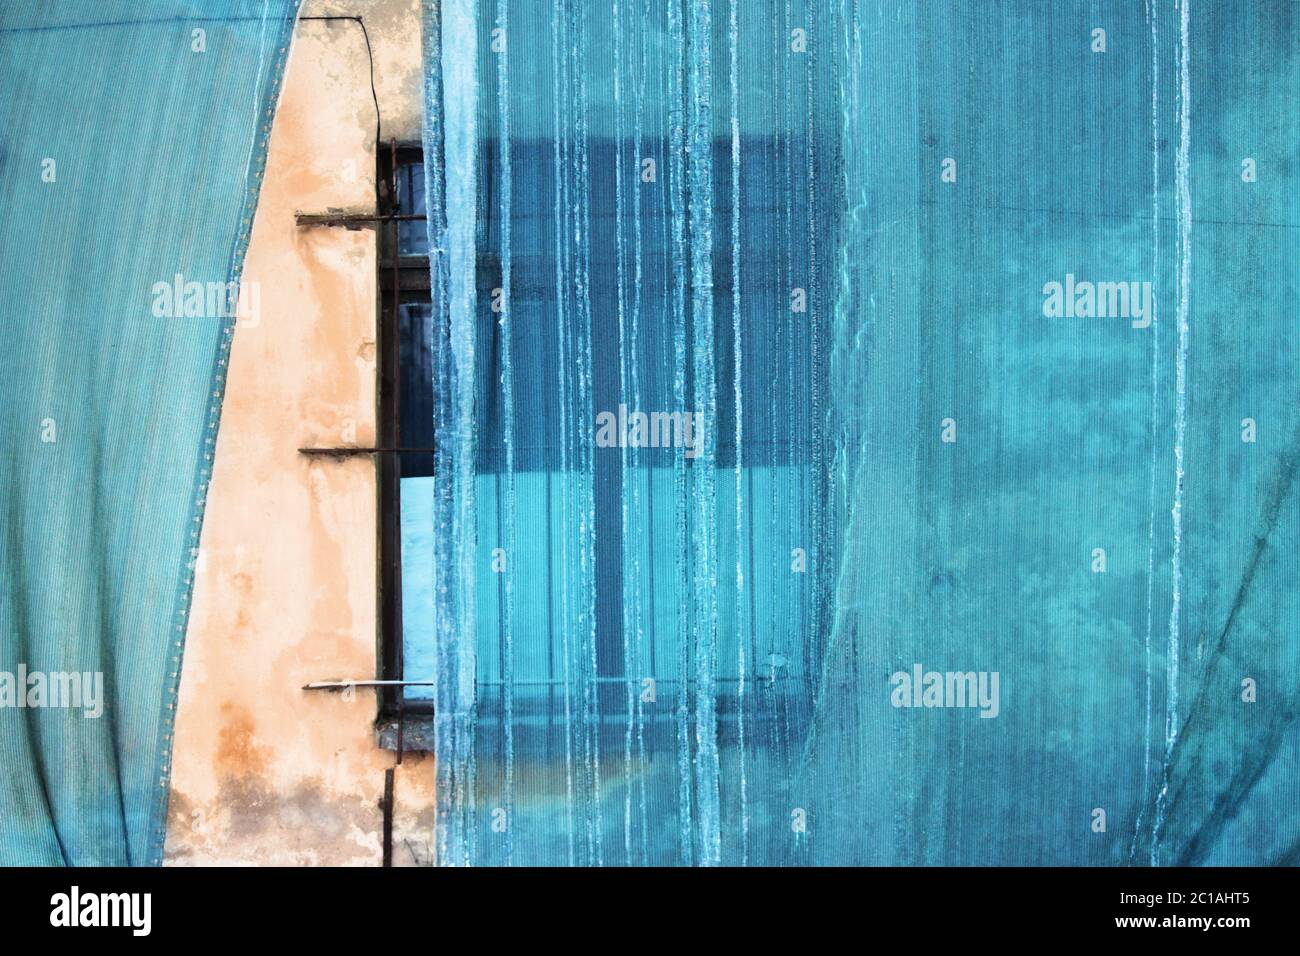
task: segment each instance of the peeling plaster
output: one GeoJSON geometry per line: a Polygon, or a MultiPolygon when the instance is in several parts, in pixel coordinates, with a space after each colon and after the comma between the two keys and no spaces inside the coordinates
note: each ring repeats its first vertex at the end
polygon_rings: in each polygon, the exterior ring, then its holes
{"type": "MultiPolygon", "coordinates": [[[[375,426],[376,247],[373,229],[297,228],[293,214],[334,208],[374,208],[374,112],[364,40],[354,23],[299,22],[286,74],[244,276],[262,287],[262,320],[236,332],[199,558],[176,725],[166,864],[377,865],[381,862],[383,773],[395,760],[374,741],[374,692],[359,690],[350,702],[341,695],[302,692],[301,685],[323,677],[373,674],[376,666],[376,482],[369,460],[311,462],[295,451],[302,446],[374,442],[375,426]]],[[[385,138],[418,139],[420,103],[419,0],[377,0],[363,4],[306,0],[301,15],[363,14],[373,47],[385,138]]],[[[431,756],[407,754],[395,777],[394,864],[427,865],[431,862],[434,776],[431,756]]]]}

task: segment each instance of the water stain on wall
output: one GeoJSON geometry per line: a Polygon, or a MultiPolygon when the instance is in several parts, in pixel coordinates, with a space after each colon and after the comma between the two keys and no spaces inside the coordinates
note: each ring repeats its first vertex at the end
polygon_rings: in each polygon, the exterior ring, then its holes
{"type": "MultiPolygon", "coordinates": [[[[373,443],[375,433],[376,243],[373,229],[299,228],[294,214],[332,209],[371,210],[375,201],[375,119],[364,39],[354,22],[299,21],[274,127],[243,281],[260,283],[261,321],[237,327],[200,550],[177,716],[165,862],[172,865],[249,863],[271,865],[379,865],[382,859],[384,777],[395,756],[375,744],[376,695],[367,689],[348,696],[301,690],[312,679],[374,676],[377,664],[376,487],[372,461],[314,462],[297,453],[299,447],[373,443]]],[[[375,57],[385,136],[419,137],[419,0],[378,0],[363,9],[375,57]]],[[[395,772],[394,865],[427,865],[432,861],[433,767],[429,755],[408,754],[395,772]]],[[[308,0],[301,16],[357,13],[308,0]]]]}

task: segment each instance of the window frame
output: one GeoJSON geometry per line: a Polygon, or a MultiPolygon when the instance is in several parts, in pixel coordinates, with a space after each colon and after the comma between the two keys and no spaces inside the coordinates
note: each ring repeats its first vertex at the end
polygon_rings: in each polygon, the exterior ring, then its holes
{"type": "MultiPolygon", "coordinates": [[[[400,393],[401,383],[401,326],[399,308],[403,304],[431,302],[429,256],[400,255],[400,228],[403,221],[424,221],[424,216],[400,218],[397,184],[401,169],[413,163],[424,163],[423,144],[391,140],[378,150],[376,177],[376,210],[381,219],[376,239],[377,290],[378,294],[376,410],[378,448],[402,449],[400,393]]],[[[401,547],[400,452],[393,451],[376,454],[378,510],[378,653],[382,680],[404,681],[401,573],[401,547]]],[[[431,700],[406,700],[403,686],[390,684],[379,687],[379,721],[397,719],[399,723],[408,715],[432,715],[435,706],[431,700]]],[[[399,727],[398,750],[402,749],[402,734],[399,727]]]]}

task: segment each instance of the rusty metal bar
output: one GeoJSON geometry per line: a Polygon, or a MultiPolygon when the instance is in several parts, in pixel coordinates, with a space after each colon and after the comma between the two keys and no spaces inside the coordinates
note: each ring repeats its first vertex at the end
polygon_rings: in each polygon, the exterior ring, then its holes
{"type": "Polygon", "coordinates": [[[432,680],[420,681],[361,679],[356,680],[344,680],[316,681],[305,685],[300,689],[307,690],[324,690],[337,692],[352,687],[412,686],[434,686],[437,682],[432,680]]]}
{"type": "Polygon", "coordinates": [[[298,449],[299,453],[310,456],[342,458],[374,454],[401,453],[434,453],[435,449],[431,447],[360,447],[341,446],[337,447],[306,447],[298,449]]]}
{"type": "MultiPolygon", "coordinates": [[[[391,219],[392,296],[393,319],[391,328],[395,330],[399,347],[402,333],[401,312],[401,278],[400,265],[401,251],[400,220],[391,219]]],[[[395,601],[396,635],[389,637],[397,642],[396,653],[397,673],[404,678],[404,630],[402,600],[401,546],[395,549],[395,567],[391,586],[396,589],[395,601]]],[[[390,140],[390,176],[391,192],[389,200],[394,215],[398,215],[401,207],[398,192],[399,160],[398,144],[395,137],[390,140]]],[[[405,722],[405,692],[400,690],[397,694],[397,737],[396,761],[399,766],[403,758],[405,722]]],[[[395,391],[394,412],[397,443],[401,443],[401,361],[395,361],[393,387],[395,391]]],[[[397,483],[397,508],[400,516],[400,477],[397,483]]]]}
{"type": "Polygon", "coordinates": [[[365,214],[343,213],[296,213],[295,220],[300,227],[313,226],[345,226],[351,228],[358,228],[364,224],[405,221],[425,221],[427,216],[419,214],[365,214]]]}
{"type": "Polygon", "coordinates": [[[384,795],[380,803],[383,814],[383,832],[382,863],[383,867],[392,867],[392,839],[394,808],[394,768],[387,768],[385,774],[384,795]]]}

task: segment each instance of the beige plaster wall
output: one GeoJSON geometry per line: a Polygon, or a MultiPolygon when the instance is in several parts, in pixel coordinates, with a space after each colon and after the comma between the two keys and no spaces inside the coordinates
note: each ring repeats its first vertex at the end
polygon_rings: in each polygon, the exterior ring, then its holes
{"type": "MultiPolygon", "coordinates": [[[[298,447],[375,442],[376,235],[373,229],[298,228],[294,213],[333,209],[374,210],[374,113],[365,43],[356,23],[300,21],[296,28],[243,280],[260,286],[260,312],[237,327],[201,545],[178,707],[166,858],[167,864],[380,864],[384,773],[395,758],[374,743],[375,692],[359,689],[353,697],[300,689],[311,680],[376,676],[376,477],[371,459],[309,460],[298,447]]],[[[420,109],[419,0],[306,0],[301,15],[362,14],[370,34],[385,139],[418,140],[420,109]]],[[[396,773],[394,860],[398,865],[430,862],[433,818],[432,758],[408,755],[396,773]]]]}

